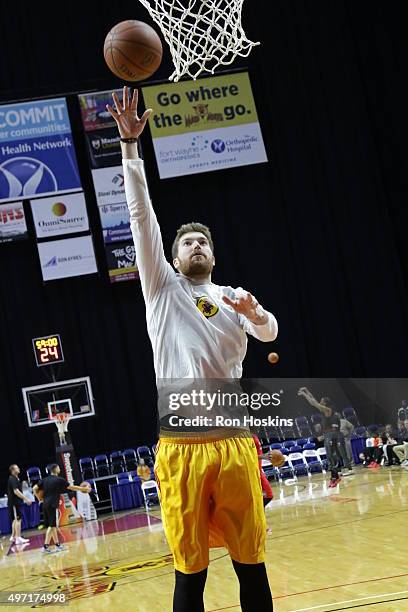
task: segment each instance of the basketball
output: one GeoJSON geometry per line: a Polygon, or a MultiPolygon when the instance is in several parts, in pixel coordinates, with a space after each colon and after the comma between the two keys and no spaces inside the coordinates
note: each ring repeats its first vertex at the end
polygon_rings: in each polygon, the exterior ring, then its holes
{"type": "Polygon", "coordinates": [[[279,355],[276,353],[275,352],[271,352],[268,356],[268,359],[269,363],[274,364],[276,364],[279,360],[279,355]]]}
{"type": "Polygon", "coordinates": [[[271,450],[269,454],[269,458],[271,462],[274,467],[281,467],[285,462],[285,457],[279,450],[273,449],[275,450],[271,450]]]}
{"type": "Polygon", "coordinates": [[[155,30],[146,23],[135,20],[128,20],[119,23],[112,28],[106,37],[104,45],[104,59],[110,70],[119,78],[131,82],[140,81],[148,78],[157,70],[160,65],[163,53],[161,40],[155,30]]]}

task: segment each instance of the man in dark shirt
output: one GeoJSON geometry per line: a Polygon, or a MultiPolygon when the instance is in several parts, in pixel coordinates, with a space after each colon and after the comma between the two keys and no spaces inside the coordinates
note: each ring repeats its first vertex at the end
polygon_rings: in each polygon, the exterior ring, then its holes
{"type": "Polygon", "coordinates": [[[52,539],[56,546],[56,551],[64,550],[59,541],[57,526],[58,522],[58,511],[60,495],[68,490],[75,491],[79,491],[86,493],[90,493],[90,486],[82,486],[70,485],[66,479],[59,476],[60,472],[60,468],[56,463],[49,467],[51,474],[42,480],[33,488],[33,492],[37,495],[39,491],[42,491],[43,497],[43,505],[44,525],[47,529],[43,550],[44,554],[54,552],[49,548],[52,539]]]}
{"type": "Polygon", "coordinates": [[[12,464],[9,468],[9,476],[7,485],[8,509],[10,520],[12,524],[12,534],[10,538],[11,543],[20,544],[28,543],[29,540],[21,537],[21,521],[22,517],[21,510],[21,505],[24,503],[31,505],[31,500],[24,496],[22,492],[22,484],[19,479],[20,469],[18,465],[12,464]]]}
{"type": "Polygon", "coordinates": [[[328,467],[331,472],[331,479],[328,486],[332,488],[337,486],[341,479],[338,468],[338,456],[339,454],[346,470],[346,474],[352,473],[351,467],[351,463],[346,451],[344,435],[340,432],[340,416],[335,410],[330,398],[325,397],[321,398],[320,402],[316,400],[312,394],[305,386],[298,390],[298,395],[303,396],[308,402],[312,406],[320,411],[323,415],[322,427],[324,435],[324,444],[326,451],[328,463],[328,467]]]}

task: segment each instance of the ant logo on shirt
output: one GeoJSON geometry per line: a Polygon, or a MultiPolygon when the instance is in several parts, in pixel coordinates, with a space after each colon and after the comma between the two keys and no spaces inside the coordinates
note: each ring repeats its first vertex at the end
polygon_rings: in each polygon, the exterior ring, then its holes
{"type": "Polygon", "coordinates": [[[217,314],[219,310],[218,306],[211,302],[207,296],[202,296],[196,299],[196,304],[201,313],[207,318],[209,318],[217,314]]]}

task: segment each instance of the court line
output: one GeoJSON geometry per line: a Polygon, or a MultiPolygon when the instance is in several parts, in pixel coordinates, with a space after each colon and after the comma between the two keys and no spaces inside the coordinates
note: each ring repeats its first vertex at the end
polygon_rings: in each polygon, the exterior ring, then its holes
{"type": "MultiPolygon", "coordinates": [[[[337,602],[333,604],[328,603],[306,608],[296,609],[291,610],[290,612],[305,612],[322,608],[333,605],[352,603],[359,601],[363,601],[369,599],[387,596],[400,595],[408,593],[408,589],[404,591],[391,593],[386,593],[374,595],[337,602]]],[[[337,608],[328,612],[334,612],[337,610],[348,609],[346,608],[337,608]]],[[[380,602],[372,602],[375,603],[386,603],[387,600],[380,602]]],[[[408,597],[396,599],[398,600],[403,599],[408,599],[408,597]]],[[[372,604],[361,604],[364,605],[374,605],[372,604]]]]}
{"type": "MultiPolygon", "coordinates": [[[[386,580],[408,576],[408,572],[405,573],[389,576],[380,577],[359,581],[328,586],[301,592],[292,593],[284,595],[273,596],[273,601],[277,600],[301,595],[314,593],[322,591],[358,585],[386,580]]],[[[240,606],[234,605],[223,608],[218,608],[211,611],[212,612],[219,612],[219,611],[232,609],[240,606]]],[[[311,610],[315,608],[308,608],[304,610],[311,610]]],[[[324,604],[327,605],[337,605],[335,604],[324,604]]],[[[299,612],[294,610],[290,612],[299,612]]],[[[395,593],[391,593],[390,595],[397,594],[395,593]]],[[[371,604],[362,604],[365,605],[373,605],[371,604]]],[[[339,608],[338,610],[345,609],[343,608],[339,608]]],[[[345,603],[343,602],[335,602],[338,603],[345,603]]]]}
{"type": "Polygon", "coordinates": [[[402,510],[384,514],[368,516],[361,517],[361,518],[343,522],[335,523],[327,525],[319,525],[314,528],[280,535],[270,538],[271,541],[274,541],[278,539],[283,538],[294,536],[305,533],[309,533],[318,530],[326,529],[341,526],[346,526],[356,522],[361,522],[367,520],[371,520],[386,517],[405,512],[408,512],[408,508],[404,510],[402,510]]]}
{"type": "Polygon", "coordinates": [[[385,604],[404,600],[408,600],[408,597],[402,597],[404,598],[399,598],[386,600],[363,604],[359,604],[355,606],[348,606],[345,608],[339,608],[333,609],[326,612],[337,612],[341,610],[348,610],[363,607],[367,608],[368,606],[377,605],[381,605],[385,604]]]}

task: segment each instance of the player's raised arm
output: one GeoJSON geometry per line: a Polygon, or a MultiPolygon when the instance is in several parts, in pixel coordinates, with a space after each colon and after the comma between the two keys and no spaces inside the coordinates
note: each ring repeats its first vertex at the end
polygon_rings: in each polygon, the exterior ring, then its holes
{"type": "Polygon", "coordinates": [[[224,294],[223,301],[231,307],[238,315],[245,332],[264,342],[272,341],[276,339],[278,332],[278,325],[276,319],[273,314],[265,310],[251,294],[241,288],[235,289],[235,299],[229,297],[224,294]]]}
{"type": "Polygon", "coordinates": [[[165,258],[160,230],[154,211],[151,204],[145,176],[143,159],[139,159],[137,141],[144,128],[152,110],[148,108],[139,119],[137,112],[138,91],[134,90],[132,98],[130,97],[128,87],[124,86],[123,91],[123,98],[121,103],[116,93],[112,94],[116,110],[108,104],[107,109],[116,121],[121,138],[125,187],[127,202],[130,214],[131,226],[136,252],[136,259],[143,291],[146,301],[151,301],[166,283],[174,277],[175,273],[165,258]]]}

